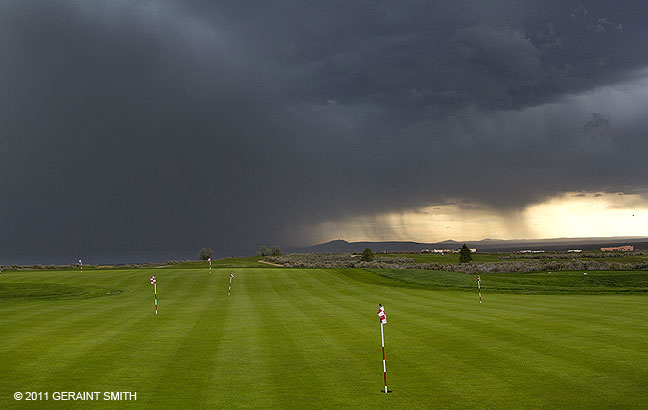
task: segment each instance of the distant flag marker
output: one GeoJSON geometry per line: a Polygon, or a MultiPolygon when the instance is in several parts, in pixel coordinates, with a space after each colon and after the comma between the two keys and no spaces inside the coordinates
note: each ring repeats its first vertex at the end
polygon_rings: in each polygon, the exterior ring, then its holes
{"type": "Polygon", "coordinates": [[[80,268],[81,272],[83,270],[83,266],[82,259],[79,259],[78,262],[80,264],[80,268]]]}
{"type": "Polygon", "coordinates": [[[391,393],[387,387],[386,370],[386,366],[384,342],[384,338],[383,325],[387,323],[386,315],[383,306],[379,303],[379,309],[378,314],[380,322],[381,333],[381,337],[382,355],[383,359],[384,381],[384,393],[391,393]]]}
{"type": "Polygon", "coordinates": [[[233,272],[230,273],[229,283],[228,292],[228,296],[232,295],[231,294],[231,292],[232,280],[234,276],[233,272]]]}
{"type": "Polygon", "coordinates": [[[478,274],[477,278],[478,284],[479,303],[481,304],[482,303],[481,288],[480,281],[480,277],[478,274]]]}
{"type": "Polygon", "coordinates": [[[156,278],[155,276],[151,276],[150,279],[150,283],[154,285],[154,300],[155,312],[156,316],[158,314],[158,310],[157,305],[158,305],[157,301],[156,282],[156,278]]]}
{"type": "Polygon", "coordinates": [[[212,268],[211,257],[208,258],[209,264],[209,271],[211,274],[212,268]]]}

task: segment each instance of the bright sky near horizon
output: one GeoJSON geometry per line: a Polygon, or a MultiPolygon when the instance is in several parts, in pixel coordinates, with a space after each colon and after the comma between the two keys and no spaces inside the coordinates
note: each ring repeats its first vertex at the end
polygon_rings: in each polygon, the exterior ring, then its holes
{"type": "Polygon", "coordinates": [[[462,241],[490,238],[497,239],[531,239],[577,237],[644,236],[648,231],[648,205],[641,195],[616,193],[591,193],[573,192],[554,197],[519,211],[500,213],[493,209],[452,205],[424,207],[418,211],[399,214],[392,213],[370,218],[351,218],[343,221],[327,222],[315,227],[319,235],[318,242],[341,238],[350,241],[376,241],[397,240],[423,242],[433,242],[451,239],[462,241]],[[376,224],[376,218],[381,219],[380,223],[376,224]]]}

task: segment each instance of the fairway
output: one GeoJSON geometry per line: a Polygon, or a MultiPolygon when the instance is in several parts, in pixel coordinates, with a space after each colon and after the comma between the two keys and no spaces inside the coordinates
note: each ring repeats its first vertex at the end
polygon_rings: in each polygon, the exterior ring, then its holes
{"type": "MultiPolygon", "coordinates": [[[[489,293],[487,275],[483,280],[484,303],[479,305],[476,292],[424,288],[423,280],[410,271],[409,276],[418,287],[403,286],[384,272],[260,267],[215,268],[212,273],[191,266],[154,269],[3,272],[0,279],[0,409],[86,408],[181,409],[305,409],[316,408],[351,409],[648,409],[648,294],[531,294],[502,291],[489,293]],[[53,401],[52,392],[137,392],[137,401],[53,401]],[[378,303],[384,304],[388,319],[385,334],[388,385],[393,394],[382,394],[383,382],[378,303]],[[14,392],[49,392],[49,401],[15,401],[14,392]],[[156,275],[160,314],[154,315],[151,275],[156,275]],[[231,297],[226,296],[230,270],[234,271],[231,297]]],[[[646,272],[638,272],[641,281],[645,282],[646,272]]]]}

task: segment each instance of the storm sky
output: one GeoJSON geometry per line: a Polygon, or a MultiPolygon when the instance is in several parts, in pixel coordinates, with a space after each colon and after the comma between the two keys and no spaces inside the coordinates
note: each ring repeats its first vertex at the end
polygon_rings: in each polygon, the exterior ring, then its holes
{"type": "Polygon", "coordinates": [[[0,4],[0,263],[29,262],[155,258],[166,259],[193,257],[201,247],[212,247],[217,255],[252,254],[260,245],[303,246],[348,235],[361,239],[481,239],[483,231],[445,230],[433,224],[422,232],[414,214],[434,219],[434,210],[454,209],[455,215],[482,215],[471,222],[483,225],[493,217],[509,227],[509,237],[524,237],[524,213],[535,206],[575,195],[597,198],[633,198],[633,206],[646,208],[648,132],[648,9],[643,1],[375,1],[62,1],[3,0],[0,4]]]}

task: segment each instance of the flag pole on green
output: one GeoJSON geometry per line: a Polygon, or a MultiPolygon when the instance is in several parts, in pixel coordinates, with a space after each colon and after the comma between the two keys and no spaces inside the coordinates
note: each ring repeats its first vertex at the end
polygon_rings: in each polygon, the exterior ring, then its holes
{"type": "Polygon", "coordinates": [[[156,278],[155,276],[151,276],[150,279],[150,283],[154,285],[154,302],[155,312],[156,316],[158,314],[158,310],[157,305],[158,307],[157,299],[156,282],[156,278]]]}
{"type": "Polygon", "coordinates": [[[386,369],[385,350],[384,335],[383,326],[387,323],[385,311],[383,306],[379,303],[379,309],[378,314],[380,322],[381,334],[382,355],[383,359],[384,381],[384,393],[391,393],[387,386],[386,369]]]}

